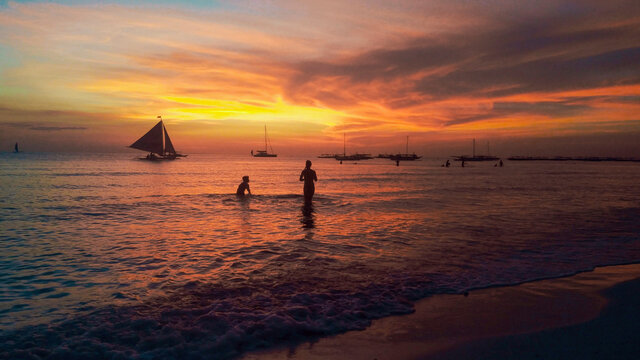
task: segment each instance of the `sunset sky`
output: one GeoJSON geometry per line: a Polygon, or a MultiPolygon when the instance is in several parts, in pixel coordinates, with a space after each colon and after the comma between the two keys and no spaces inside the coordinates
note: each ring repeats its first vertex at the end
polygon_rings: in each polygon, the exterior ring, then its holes
{"type": "Polygon", "coordinates": [[[156,115],[162,115],[178,151],[243,154],[262,146],[263,128],[266,123],[274,150],[280,154],[311,154],[342,151],[343,133],[346,133],[348,151],[389,152],[404,150],[406,136],[410,136],[410,148],[428,157],[470,152],[471,138],[499,155],[607,155],[640,157],[640,1],[451,1],[312,1],[289,0],[283,1],[184,2],[166,1],[98,1],[0,2],[0,151],[8,151],[17,140],[26,151],[122,151],[156,123],[156,115]]]}

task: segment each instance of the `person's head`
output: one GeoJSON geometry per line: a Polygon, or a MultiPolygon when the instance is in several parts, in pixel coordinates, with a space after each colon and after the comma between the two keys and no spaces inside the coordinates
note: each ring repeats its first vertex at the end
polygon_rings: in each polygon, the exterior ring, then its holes
{"type": "Polygon", "coordinates": [[[306,160],[306,168],[310,168],[312,164],[313,163],[309,160],[306,160]]]}
{"type": "Polygon", "coordinates": [[[242,178],[243,182],[249,182],[249,176],[243,176],[242,178]]]}

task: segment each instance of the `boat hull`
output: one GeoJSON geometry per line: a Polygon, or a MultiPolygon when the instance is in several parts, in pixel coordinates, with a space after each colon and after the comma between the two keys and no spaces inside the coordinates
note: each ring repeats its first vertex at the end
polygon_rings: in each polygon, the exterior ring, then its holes
{"type": "Polygon", "coordinates": [[[356,154],[352,155],[344,155],[336,156],[335,159],[339,161],[353,161],[366,160],[373,159],[373,157],[368,154],[356,154]]]}
{"type": "Polygon", "coordinates": [[[161,161],[176,160],[179,158],[177,157],[155,157],[151,158],[147,157],[140,157],[139,160],[152,161],[152,162],[157,161],[161,161]]]}
{"type": "Polygon", "coordinates": [[[414,154],[397,154],[395,155],[390,155],[389,158],[390,160],[395,161],[414,161],[420,159],[421,157],[414,154]]]}
{"type": "Polygon", "coordinates": [[[489,156],[480,156],[470,157],[461,156],[457,157],[454,157],[454,161],[496,161],[501,159],[499,157],[489,156]]]}

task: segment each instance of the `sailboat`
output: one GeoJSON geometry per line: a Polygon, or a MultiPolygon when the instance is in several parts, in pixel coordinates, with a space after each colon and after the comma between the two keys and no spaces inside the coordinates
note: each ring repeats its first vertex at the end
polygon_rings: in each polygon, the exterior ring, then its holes
{"type": "Polygon", "coordinates": [[[186,157],[187,155],[178,154],[175,150],[168,134],[162,120],[161,116],[156,116],[161,120],[144,135],[131,145],[129,147],[145,151],[150,153],[144,158],[139,158],[142,160],[174,160],[179,157],[186,157]]]}
{"type": "Polygon", "coordinates": [[[409,138],[407,135],[406,147],[406,151],[404,154],[400,154],[390,155],[389,158],[390,159],[394,161],[402,160],[405,161],[412,161],[422,158],[414,153],[410,154],[408,152],[408,146],[409,138]]]}
{"type": "MultiPolygon", "coordinates": [[[[476,157],[475,150],[475,137],[473,140],[473,154],[470,158],[468,155],[456,156],[454,156],[454,161],[493,161],[498,160],[501,158],[494,156],[489,155],[491,154],[485,155],[477,155],[476,157]]],[[[486,151],[489,153],[489,150],[486,151]]]]}
{"type": "Polygon", "coordinates": [[[255,153],[252,149],[251,152],[252,156],[257,157],[277,157],[277,154],[273,153],[273,149],[268,141],[266,126],[266,124],[264,128],[265,140],[265,146],[264,150],[256,150],[255,153]],[[271,150],[271,154],[266,150],[268,150],[267,144],[271,150]]]}
{"type": "Polygon", "coordinates": [[[339,154],[335,155],[335,159],[339,161],[349,161],[368,160],[374,158],[369,154],[360,154],[356,152],[355,154],[346,155],[346,134],[343,134],[344,139],[343,140],[343,153],[344,154],[340,155],[339,154]]]}

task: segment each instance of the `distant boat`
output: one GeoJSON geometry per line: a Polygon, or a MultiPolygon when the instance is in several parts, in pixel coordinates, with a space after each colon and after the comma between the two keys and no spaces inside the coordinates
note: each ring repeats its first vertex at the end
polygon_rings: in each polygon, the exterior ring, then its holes
{"type": "Polygon", "coordinates": [[[557,156],[553,157],[535,156],[513,156],[508,158],[508,160],[515,161],[592,161],[596,162],[603,161],[619,161],[640,162],[640,158],[626,157],[573,157],[557,156]]]}
{"type": "Polygon", "coordinates": [[[374,158],[370,154],[364,153],[362,154],[358,153],[354,153],[356,154],[344,155],[339,155],[335,157],[336,160],[341,161],[350,161],[367,160],[372,159],[374,158]]]}
{"type": "Polygon", "coordinates": [[[318,158],[334,158],[338,156],[340,156],[340,154],[335,154],[326,153],[319,155],[318,158]]]}
{"type": "Polygon", "coordinates": [[[415,154],[416,153],[409,154],[408,151],[408,139],[409,137],[407,135],[406,147],[406,151],[404,154],[400,154],[390,155],[389,158],[390,159],[394,161],[400,161],[398,160],[407,161],[413,161],[417,160],[421,158],[422,157],[415,154]]]}
{"type": "Polygon", "coordinates": [[[464,155],[458,156],[454,156],[454,161],[493,161],[500,160],[500,158],[498,157],[493,156],[489,155],[480,155],[476,156],[475,153],[475,139],[473,139],[473,154],[472,156],[464,155]]]}
{"type": "Polygon", "coordinates": [[[188,155],[179,154],[176,152],[164,125],[161,116],[157,116],[160,120],[155,126],[139,139],[131,145],[129,147],[145,151],[150,153],[145,157],[139,159],[144,160],[174,160],[179,157],[185,157],[188,155]]]}
{"type": "Polygon", "coordinates": [[[15,153],[19,153],[20,152],[19,150],[18,143],[16,142],[14,147],[14,151],[15,153]]]}
{"type": "Polygon", "coordinates": [[[392,155],[386,153],[384,154],[380,153],[375,157],[377,158],[390,159],[392,155]]]}
{"type": "Polygon", "coordinates": [[[268,140],[266,126],[265,124],[264,130],[265,146],[264,150],[256,150],[255,153],[252,149],[250,154],[254,157],[277,157],[277,154],[274,153],[270,143],[268,140]],[[268,152],[268,146],[271,150],[271,153],[268,152]]]}
{"type": "Polygon", "coordinates": [[[344,139],[343,142],[343,153],[342,155],[338,154],[335,155],[335,159],[338,161],[353,161],[366,160],[373,159],[373,157],[369,154],[365,153],[361,154],[356,152],[355,154],[346,155],[346,134],[343,134],[344,139]]]}

